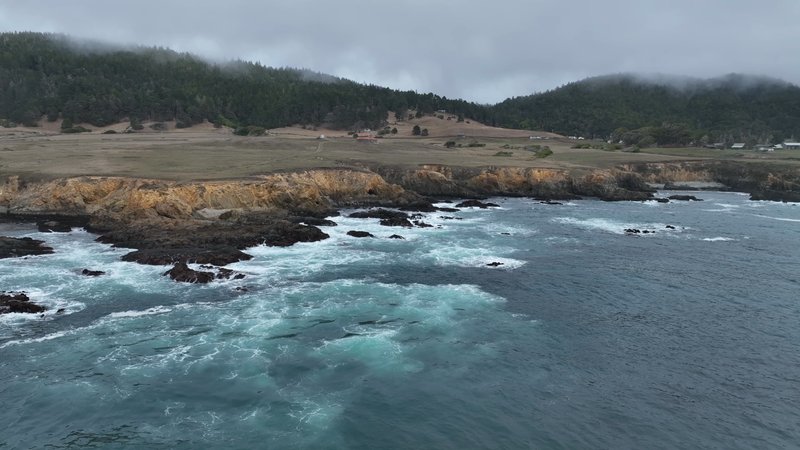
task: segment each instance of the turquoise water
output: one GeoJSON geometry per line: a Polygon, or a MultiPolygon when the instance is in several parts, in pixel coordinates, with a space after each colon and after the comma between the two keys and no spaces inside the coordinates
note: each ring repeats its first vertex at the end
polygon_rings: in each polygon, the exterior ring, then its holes
{"type": "Polygon", "coordinates": [[[41,234],[26,226],[1,225],[0,234],[41,238],[56,249],[55,255],[0,260],[0,290],[24,290],[51,310],[44,316],[8,315],[0,317],[0,448],[688,448],[796,448],[800,439],[800,302],[800,205],[750,201],[736,193],[696,193],[704,203],[609,203],[587,200],[552,206],[525,199],[493,199],[502,209],[427,214],[424,220],[438,227],[410,230],[378,226],[377,220],[337,217],[329,240],[283,248],[250,248],[254,259],[229,266],[248,277],[201,286],[178,284],[160,275],[167,269],[118,261],[127,250],[109,248],[84,232],[41,234]],[[344,234],[351,229],[373,232],[375,239],[355,239],[344,234]],[[625,236],[624,228],[655,229],[654,235],[625,236]],[[78,275],[81,268],[105,270],[108,275],[94,278],[78,275]],[[406,240],[385,239],[396,232],[406,240]]]}

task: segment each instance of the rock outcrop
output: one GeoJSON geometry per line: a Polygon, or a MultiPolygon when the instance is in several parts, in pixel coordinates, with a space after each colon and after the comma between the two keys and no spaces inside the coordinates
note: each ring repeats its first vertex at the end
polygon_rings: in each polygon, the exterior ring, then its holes
{"type": "Polygon", "coordinates": [[[212,272],[194,270],[188,267],[186,263],[182,262],[176,262],[173,268],[164,273],[165,276],[168,276],[172,279],[179,282],[194,283],[198,283],[202,284],[207,283],[215,279],[215,274],[212,272]]]}
{"type": "MultiPolygon", "coordinates": [[[[133,250],[123,259],[148,264],[199,263],[221,265],[250,258],[241,250],[258,245],[285,246],[300,242],[315,242],[329,236],[317,227],[336,226],[328,218],[344,207],[390,207],[408,211],[432,212],[437,211],[457,212],[457,208],[434,208],[430,198],[485,198],[489,196],[525,196],[551,202],[588,196],[608,200],[647,200],[653,198],[652,183],[714,182],[752,193],[754,199],[794,201],[800,199],[800,168],[757,164],[701,161],[678,163],[631,164],[609,169],[561,169],[498,167],[468,168],[427,165],[416,167],[372,167],[368,169],[326,169],[271,174],[246,180],[203,182],[181,182],[113,177],[85,177],[33,182],[12,175],[0,187],[0,209],[6,209],[5,219],[36,222],[41,231],[67,231],[78,226],[100,235],[99,240],[133,250]]],[[[39,241],[1,238],[0,257],[19,256],[53,252],[39,241]]],[[[405,227],[430,225],[402,211],[378,210],[364,217],[378,217],[384,225],[405,227]]],[[[471,206],[490,205],[478,201],[471,206]]]]}
{"type": "Polygon", "coordinates": [[[28,237],[18,238],[0,236],[0,258],[20,257],[23,256],[36,255],[51,254],[54,252],[52,248],[45,245],[44,241],[36,240],[28,237]]]}
{"type": "Polygon", "coordinates": [[[0,292],[0,314],[17,313],[41,313],[47,310],[43,306],[37,305],[31,302],[29,297],[23,292],[0,292]]]}

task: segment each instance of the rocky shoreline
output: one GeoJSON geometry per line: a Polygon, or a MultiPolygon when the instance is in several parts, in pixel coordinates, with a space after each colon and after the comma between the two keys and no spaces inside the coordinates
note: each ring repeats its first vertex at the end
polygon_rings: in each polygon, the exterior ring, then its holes
{"type": "MultiPolygon", "coordinates": [[[[132,250],[121,259],[144,264],[174,266],[168,274],[178,281],[207,282],[217,278],[220,271],[199,272],[190,270],[185,264],[196,263],[218,268],[251,257],[242,250],[257,245],[288,246],[298,242],[313,242],[328,238],[323,228],[336,225],[329,217],[336,216],[340,208],[378,208],[354,216],[379,218],[383,225],[400,227],[429,226],[409,212],[431,212],[439,210],[433,204],[436,200],[458,198],[475,199],[441,211],[455,212],[464,207],[492,207],[479,200],[491,196],[531,197],[549,204],[560,204],[556,200],[593,197],[609,201],[670,200],[654,198],[654,183],[684,187],[696,182],[718,184],[752,193],[752,199],[800,201],[800,174],[795,170],[754,165],[699,162],[633,165],[610,169],[576,170],[505,168],[474,169],[424,165],[413,169],[390,167],[314,170],[266,175],[257,179],[190,183],[111,177],[87,177],[31,182],[12,176],[0,187],[1,221],[34,222],[41,232],[61,232],[80,227],[98,235],[97,241],[132,250]],[[387,206],[401,211],[381,209],[387,206]]],[[[0,238],[0,258],[51,253],[39,240],[0,238]]]]}

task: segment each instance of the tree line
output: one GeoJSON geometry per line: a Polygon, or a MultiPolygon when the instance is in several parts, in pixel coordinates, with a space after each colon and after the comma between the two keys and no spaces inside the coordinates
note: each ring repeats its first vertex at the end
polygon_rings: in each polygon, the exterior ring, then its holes
{"type": "Polygon", "coordinates": [[[0,34],[0,124],[34,125],[42,118],[103,126],[128,120],[135,129],[144,121],[176,121],[177,127],[187,127],[205,121],[241,129],[273,128],[297,124],[355,130],[362,128],[381,129],[389,122],[388,111],[396,111],[396,118],[404,120],[411,111],[419,116],[445,110],[450,114],[491,125],[621,141],[631,145],[681,145],[736,141],[773,143],[800,136],[800,87],[774,80],[759,80],[737,75],[688,83],[680,87],[645,81],[626,75],[593,78],[569,84],[544,93],[509,99],[495,105],[482,105],[429,93],[400,91],[291,68],[271,68],[250,62],[211,63],[192,55],[161,48],[123,48],[72,39],[63,35],[20,32],[0,34]]]}
{"type": "Polygon", "coordinates": [[[176,120],[178,127],[187,127],[205,120],[221,125],[237,127],[256,126],[270,128],[292,125],[327,125],[338,129],[355,128],[380,128],[387,122],[389,110],[403,114],[410,109],[424,115],[442,109],[480,121],[487,119],[485,107],[461,100],[452,100],[430,93],[423,94],[357,83],[309,71],[289,68],[270,68],[243,60],[218,65],[186,53],[179,53],[163,48],[144,48],[124,49],[72,40],[64,35],[21,32],[0,34],[0,119],[33,126],[44,116],[49,120],[67,119],[74,123],[86,123],[103,126],[129,119],[133,123],[149,120],[161,121],[176,120]]]}
{"type": "Polygon", "coordinates": [[[494,107],[494,120],[506,127],[551,131],[563,134],[617,140],[630,144],[659,145],[681,145],[736,141],[745,141],[777,143],[793,137],[800,137],[800,88],[783,81],[732,74],[724,77],[707,80],[684,80],[679,84],[662,83],[638,79],[630,75],[618,75],[592,78],[569,84],[557,89],[540,94],[509,99],[494,107]]]}

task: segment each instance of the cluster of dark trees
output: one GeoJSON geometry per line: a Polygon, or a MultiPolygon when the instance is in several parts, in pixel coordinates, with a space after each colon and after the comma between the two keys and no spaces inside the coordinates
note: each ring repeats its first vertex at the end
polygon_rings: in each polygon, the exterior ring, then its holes
{"type": "Polygon", "coordinates": [[[494,122],[507,127],[551,131],[563,134],[608,139],[621,140],[628,144],[661,145],[681,145],[733,141],[752,141],[777,143],[794,136],[800,136],[800,87],[777,80],[736,75],[707,80],[677,79],[648,80],[629,75],[615,75],[588,79],[570,84],[545,93],[509,99],[494,107],[494,122]]]}
{"type": "Polygon", "coordinates": [[[85,123],[101,126],[128,120],[135,124],[147,120],[163,121],[176,120],[179,127],[187,127],[205,120],[222,125],[237,127],[253,126],[271,128],[296,124],[332,126],[336,128],[380,128],[387,122],[388,110],[404,113],[410,109],[426,115],[442,109],[480,121],[486,120],[486,107],[460,100],[451,100],[437,95],[395,90],[357,83],[309,71],[285,68],[268,68],[257,64],[239,61],[223,64],[207,62],[192,55],[161,48],[140,48],[126,49],[71,39],[62,35],[23,32],[0,34],[0,119],[32,126],[44,116],[49,120],[68,119],[74,123],[85,123]]]}
{"type": "Polygon", "coordinates": [[[495,126],[556,132],[560,134],[619,140],[631,145],[680,145],[734,141],[777,142],[800,135],[800,88],[789,83],[734,75],[712,80],[685,80],[678,86],[621,75],[586,79],[540,94],[509,99],[496,105],[482,105],[439,96],[362,84],[305,70],[266,67],[253,63],[239,61],[223,64],[209,62],[192,55],[161,48],[122,48],[76,40],[60,35],[24,32],[0,34],[0,124],[16,123],[34,125],[43,118],[102,126],[127,120],[135,130],[146,120],[161,121],[176,120],[177,126],[187,127],[205,120],[253,133],[263,129],[297,124],[332,127],[338,129],[383,128],[389,120],[388,111],[395,111],[397,119],[405,119],[411,111],[418,117],[444,109],[450,114],[495,126]]]}

